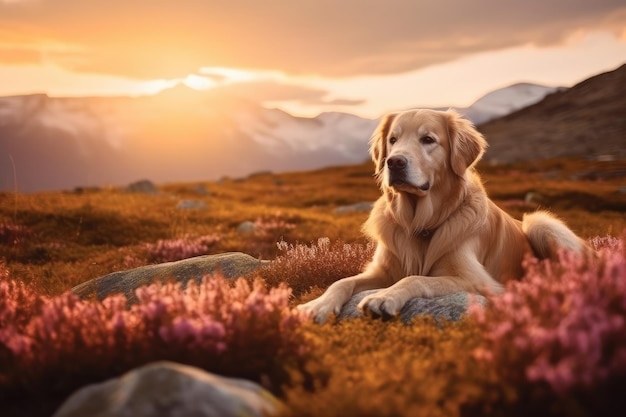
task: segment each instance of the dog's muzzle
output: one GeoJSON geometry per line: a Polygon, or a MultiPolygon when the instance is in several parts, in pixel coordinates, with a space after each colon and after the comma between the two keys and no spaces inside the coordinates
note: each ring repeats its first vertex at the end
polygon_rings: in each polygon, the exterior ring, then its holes
{"type": "Polygon", "coordinates": [[[390,185],[402,184],[407,182],[407,171],[408,161],[406,157],[400,155],[398,156],[389,157],[386,162],[389,175],[389,181],[390,185]]]}
{"type": "Polygon", "coordinates": [[[401,155],[388,157],[386,163],[389,175],[389,186],[401,186],[401,188],[405,188],[404,186],[417,189],[424,192],[430,190],[430,184],[428,181],[420,185],[412,184],[408,178],[408,159],[401,155]]]}

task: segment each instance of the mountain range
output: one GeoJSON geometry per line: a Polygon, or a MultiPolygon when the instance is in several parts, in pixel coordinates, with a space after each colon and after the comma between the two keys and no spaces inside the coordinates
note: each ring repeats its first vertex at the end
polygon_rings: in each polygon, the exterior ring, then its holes
{"type": "MultiPolygon", "coordinates": [[[[367,160],[368,140],[378,121],[343,113],[323,113],[313,118],[296,117],[277,109],[268,109],[246,100],[209,91],[199,92],[180,85],[154,96],[70,98],[52,97],[42,94],[6,97],[0,98],[0,190],[16,190],[23,192],[64,189],[87,186],[124,185],[146,177],[156,183],[213,180],[226,176],[237,177],[260,171],[306,170],[335,165],[357,163],[367,160]]],[[[578,86],[569,89],[527,84],[517,84],[488,93],[469,107],[457,109],[487,133],[495,138],[487,155],[493,160],[505,160],[498,152],[508,156],[505,119],[514,126],[515,117],[536,117],[523,112],[574,91],[574,95],[559,99],[567,103],[577,103],[578,86]]],[[[608,85],[603,91],[610,93],[613,89],[608,85]]],[[[552,112],[559,113],[557,103],[552,112]]]]}
{"type": "Polygon", "coordinates": [[[546,96],[543,100],[480,125],[479,129],[487,139],[490,145],[484,158],[493,163],[513,162],[563,157],[583,157],[593,159],[626,159],[626,64],[614,70],[594,76],[579,83],[568,89],[558,91],[546,96]]]}

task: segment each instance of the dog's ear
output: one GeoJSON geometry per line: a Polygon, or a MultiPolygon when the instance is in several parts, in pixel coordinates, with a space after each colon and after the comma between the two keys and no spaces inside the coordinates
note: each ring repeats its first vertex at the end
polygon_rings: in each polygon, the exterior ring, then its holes
{"type": "Polygon", "coordinates": [[[455,111],[450,110],[446,112],[448,130],[448,134],[450,141],[450,161],[453,172],[459,176],[463,176],[466,170],[480,160],[488,145],[482,134],[478,132],[470,121],[462,117],[455,111]]]}
{"type": "Polygon", "coordinates": [[[382,117],[382,118],[378,126],[372,135],[369,142],[370,146],[370,154],[372,159],[375,164],[375,175],[379,178],[381,178],[385,164],[385,162],[387,155],[387,138],[391,125],[397,114],[391,113],[382,117]]]}

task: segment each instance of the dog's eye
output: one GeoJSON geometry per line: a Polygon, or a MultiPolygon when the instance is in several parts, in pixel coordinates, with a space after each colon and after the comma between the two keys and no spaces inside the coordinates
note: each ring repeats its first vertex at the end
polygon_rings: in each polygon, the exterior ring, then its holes
{"type": "Polygon", "coordinates": [[[393,145],[394,144],[397,142],[397,138],[396,137],[393,137],[389,138],[389,143],[393,145]]]}
{"type": "Polygon", "coordinates": [[[426,145],[427,144],[431,144],[436,143],[436,141],[433,137],[429,136],[425,136],[420,139],[421,143],[426,145]]]}

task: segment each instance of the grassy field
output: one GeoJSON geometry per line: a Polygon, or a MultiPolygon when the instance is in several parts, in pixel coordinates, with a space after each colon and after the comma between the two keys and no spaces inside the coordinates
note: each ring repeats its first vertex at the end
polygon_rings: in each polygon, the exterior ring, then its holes
{"type": "MultiPolygon", "coordinates": [[[[375,200],[380,194],[372,176],[373,168],[369,162],[361,165],[329,168],[316,171],[277,174],[261,173],[242,179],[227,179],[217,182],[161,185],[159,195],[128,193],[113,187],[81,192],[51,192],[31,194],[0,193],[0,258],[4,259],[13,277],[36,285],[44,294],[58,294],[86,280],[147,262],[144,245],[163,239],[174,239],[214,235],[220,239],[210,249],[211,253],[239,251],[264,259],[273,259],[277,253],[276,242],[309,243],[323,237],[346,242],[363,242],[360,227],[368,213],[338,213],[334,210],[340,206],[375,200]],[[240,222],[270,223],[267,233],[250,238],[237,232],[240,222]],[[206,209],[180,209],[176,206],[182,199],[205,202],[206,209]]],[[[480,171],[490,197],[515,217],[536,208],[547,208],[560,216],[582,237],[618,235],[626,228],[626,162],[556,161],[539,164],[499,167],[481,166],[480,171]]]]}
{"type": "MultiPolygon", "coordinates": [[[[198,242],[196,254],[238,251],[269,260],[283,254],[276,243],[310,245],[323,237],[363,248],[367,244],[359,230],[368,212],[337,212],[337,207],[375,200],[379,196],[371,162],[354,166],[334,167],[311,172],[260,173],[241,179],[225,179],[215,182],[159,185],[158,195],[130,193],[114,187],[28,194],[0,193],[0,260],[8,278],[26,284],[44,297],[60,296],[78,283],[113,272],[161,261],[152,249],[162,241],[198,242]],[[256,222],[256,233],[243,236],[237,228],[244,221],[256,222]],[[182,200],[204,204],[203,208],[183,209],[177,207],[182,200]]],[[[429,410],[428,415],[520,415],[531,412],[542,415],[567,414],[574,410],[580,415],[600,415],[595,393],[589,401],[571,405],[578,392],[569,393],[566,401],[557,400],[542,387],[517,390],[518,379],[503,384],[502,376],[481,366],[470,354],[485,341],[483,328],[469,319],[442,330],[426,319],[409,328],[396,323],[361,320],[350,324],[317,326],[303,325],[305,342],[310,349],[305,361],[283,366],[280,379],[269,385],[288,405],[287,415],[412,415],[419,410],[429,410]],[[348,390],[354,394],[348,398],[340,394],[348,390]]],[[[489,196],[518,219],[523,212],[543,207],[554,212],[584,238],[611,236],[620,237],[626,228],[626,161],[549,160],[538,163],[501,166],[479,166],[489,196]]],[[[291,306],[311,297],[307,289],[317,286],[314,279],[288,300],[291,306]]],[[[24,404],[18,401],[13,406],[24,411],[24,404]]],[[[12,408],[10,401],[0,396],[6,407],[12,408]]],[[[59,398],[52,398],[47,404],[57,405],[59,398]]],[[[609,391],[615,386],[613,379],[605,388],[609,391]]],[[[31,409],[30,415],[46,415],[31,409]]]]}

